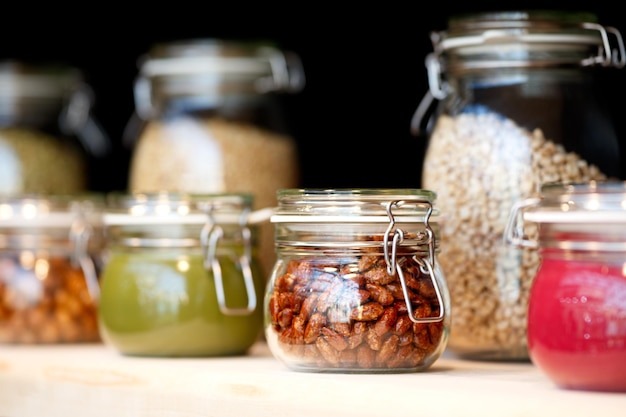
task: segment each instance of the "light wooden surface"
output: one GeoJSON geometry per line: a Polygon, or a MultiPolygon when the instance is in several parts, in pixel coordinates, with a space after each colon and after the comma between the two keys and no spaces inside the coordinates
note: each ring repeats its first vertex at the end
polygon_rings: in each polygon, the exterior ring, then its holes
{"type": "Polygon", "coordinates": [[[528,416],[573,417],[626,417],[626,394],[599,393],[563,390],[555,387],[531,363],[489,363],[465,361],[444,355],[427,372],[406,374],[339,374],[305,373],[292,371],[272,357],[264,342],[258,342],[247,356],[226,358],[138,358],[124,357],[105,345],[37,346],[0,346],[0,417],[100,417],[127,417],[256,416],[260,417],[307,416],[325,417],[372,416],[380,417],[437,416],[518,417],[528,416]]]}

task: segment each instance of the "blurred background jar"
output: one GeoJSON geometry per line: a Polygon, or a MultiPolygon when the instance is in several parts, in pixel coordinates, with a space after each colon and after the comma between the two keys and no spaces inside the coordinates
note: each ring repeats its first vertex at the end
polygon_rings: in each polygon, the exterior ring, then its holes
{"type": "Polygon", "coordinates": [[[279,191],[279,206],[271,218],[276,227],[277,260],[265,295],[265,336],[272,354],[291,369],[298,371],[365,373],[414,372],[426,370],[441,356],[447,344],[450,319],[449,292],[437,259],[440,248],[439,213],[434,207],[436,194],[428,190],[406,189],[287,189],[279,191]]]}
{"type": "MultiPolygon", "coordinates": [[[[128,186],[131,191],[147,192],[178,191],[197,193],[241,192],[254,194],[255,209],[276,205],[277,189],[299,186],[300,168],[297,144],[291,136],[277,95],[298,93],[304,86],[304,73],[299,59],[296,55],[268,43],[206,39],[193,39],[154,45],[142,59],[134,87],[135,113],[129,122],[124,140],[132,146],[128,186]]],[[[274,258],[272,226],[268,223],[259,228],[260,261],[266,272],[270,271],[274,258]]]]}
{"type": "Polygon", "coordinates": [[[263,316],[262,301],[265,282],[258,260],[257,226],[269,217],[263,210],[252,212],[253,197],[249,194],[197,194],[163,192],[149,193],[110,194],[104,219],[107,242],[107,256],[101,279],[101,299],[99,313],[99,324],[104,341],[123,354],[137,356],[220,356],[244,354],[261,337],[263,316]]]}
{"type": "Polygon", "coordinates": [[[97,162],[108,156],[111,151],[111,143],[106,133],[90,112],[95,98],[91,87],[87,84],[81,71],[66,64],[38,64],[15,61],[2,61],[0,65],[0,193],[44,193],[59,194],[80,193],[91,190],[97,162]]]}
{"type": "Polygon", "coordinates": [[[99,298],[99,261],[102,255],[101,236],[99,226],[101,219],[100,205],[94,203],[91,197],[81,198],[74,196],[24,194],[0,197],[0,342],[29,344],[95,342],[100,340],[97,322],[97,309],[99,298]]]}
{"type": "Polygon", "coordinates": [[[626,254],[626,185],[623,181],[545,184],[537,197],[531,197],[516,203],[513,207],[505,236],[507,242],[519,247],[526,247],[537,251],[541,259],[530,293],[528,316],[528,342],[530,358],[557,386],[566,389],[626,392],[626,276],[624,266],[626,254]],[[539,234],[528,235],[529,225],[538,225],[539,234]]]}
{"type": "Polygon", "coordinates": [[[447,30],[432,32],[434,51],[426,57],[429,90],[415,113],[411,128],[418,133],[424,117],[434,100],[438,100],[426,126],[428,142],[423,161],[422,187],[437,191],[440,209],[448,215],[442,221],[442,239],[447,242],[441,264],[449,283],[453,311],[449,349],[462,357],[501,360],[528,360],[526,336],[526,317],[529,289],[539,262],[536,252],[507,246],[502,237],[513,202],[538,192],[541,185],[548,182],[600,180],[623,177],[622,150],[606,107],[605,92],[597,88],[597,79],[605,72],[624,67],[625,58],[622,37],[616,29],[598,24],[593,14],[555,11],[513,11],[458,15],[450,17],[447,30]]]}

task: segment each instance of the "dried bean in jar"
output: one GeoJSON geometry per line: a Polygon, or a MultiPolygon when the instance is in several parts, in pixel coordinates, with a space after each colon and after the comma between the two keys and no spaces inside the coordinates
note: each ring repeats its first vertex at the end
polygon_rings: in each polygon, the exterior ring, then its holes
{"type": "MultiPolygon", "coordinates": [[[[271,326],[276,346],[289,356],[294,357],[303,366],[356,369],[379,368],[413,368],[421,364],[437,351],[443,336],[443,322],[423,323],[413,323],[408,315],[407,306],[398,276],[387,274],[384,258],[373,255],[353,259],[348,262],[330,262],[327,258],[296,261],[290,261],[285,272],[277,280],[269,302],[271,326]]],[[[439,306],[430,278],[421,273],[418,264],[410,258],[402,258],[404,274],[411,306],[416,317],[427,317],[438,314],[439,306]]]]}
{"type": "Polygon", "coordinates": [[[96,342],[100,340],[97,322],[97,300],[89,290],[84,274],[80,268],[72,265],[68,259],[63,257],[47,258],[28,256],[32,253],[23,252],[20,257],[5,255],[0,256],[0,343],[31,344],[43,344],[89,342],[96,342]]]}

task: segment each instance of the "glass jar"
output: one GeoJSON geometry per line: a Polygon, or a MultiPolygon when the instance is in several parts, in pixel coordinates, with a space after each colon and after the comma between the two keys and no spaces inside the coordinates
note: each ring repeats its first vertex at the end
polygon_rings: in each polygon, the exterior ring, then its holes
{"type": "Polygon", "coordinates": [[[193,194],[160,192],[149,193],[112,194],[103,219],[107,238],[107,256],[101,279],[101,296],[99,320],[103,340],[123,354],[133,356],[220,356],[244,354],[261,337],[263,320],[262,301],[265,281],[258,262],[256,227],[264,218],[251,210],[253,197],[246,194],[193,194]]]}
{"type": "Polygon", "coordinates": [[[84,193],[92,188],[91,162],[109,155],[111,148],[110,140],[91,113],[94,98],[92,89],[84,80],[82,72],[75,68],[59,64],[31,64],[15,61],[0,62],[0,193],[36,193],[59,194],[84,193]]]}
{"type": "Polygon", "coordinates": [[[536,192],[546,182],[599,180],[620,176],[620,149],[614,128],[596,86],[599,71],[607,72],[612,67],[623,67],[625,58],[620,32],[597,24],[595,15],[553,11],[511,11],[472,14],[452,17],[447,30],[432,33],[434,51],[426,59],[430,89],[416,113],[413,127],[417,130],[426,107],[433,97],[439,99],[429,122],[428,141],[422,167],[422,187],[437,191],[439,208],[448,215],[442,223],[442,238],[446,243],[446,256],[440,260],[451,290],[452,318],[449,350],[463,358],[493,360],[528,360],[526,336],[526,315],[529,290],[539,262],[536,252],[506,245],[502,237],[513,203],[536,192]]]}
{"type": "Polygon", "coordinates": [[[45,344],[91,342],[100,341],[97,323],[97,309],[99,298],[99,288],[97,260],[100,255],[97,236],[101,213],[89,198],[28,194],[30,195],[0,196],[0,343],[31,344],[45,344]]]}
{"type": "MultiPolygon", "coordinates": [[[[142,60],[134,91],[136,113],[127,126],[126,139],[133,146],[129,170],[129,190],[143,192],[178,191],[194,193],[213,193],[232,192],[253,194],[255,209],[276,206],[276,189],[299,186],[300,176],[297,145],[286,123],[280,99],[283,95],[299,92],[304,86],[304,75],[298,56],[266,43],[207,39],[193,39],[155,45],[142,60]]],[[[259,227],[259,259],[266,272],[270,270],[274,259],[273,236],[270,222],[259,227]]]]}
{"type": "Polygon", "coordinates": [[[528,312],[528,343],[530,358],[558,387],[570,389],[626,392],[626,273],[624,267],[626,260],[626,184],[618,181],[544,185],[539,196],[523,200],[513,206],[506,234],[508,243],[538,251],[541,261],[530,292],[528,312]]]}
{"type": "Polygon", "coordinates": [[[449,322],[449,296],[445,280],[437,260],[439,245],[438,211],[433,207],[436,194],[427,190],[401,189],[365,189],[345,190],[285,189],[278,192],[279,204],[271,219],[276,229],[275,235],[277,258],[265,295],[265,336],[272,354],[294,371],[370,373],[406,372],[426,370],[442,353],[447,343],[449,322]]]}

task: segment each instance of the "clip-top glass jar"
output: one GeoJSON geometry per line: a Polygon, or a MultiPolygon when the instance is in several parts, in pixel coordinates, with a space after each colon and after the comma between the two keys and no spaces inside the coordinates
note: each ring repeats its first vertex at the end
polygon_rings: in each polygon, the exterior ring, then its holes
{"type": "Polygon", "coordinates": [[[268,218],[264,211],[251,211],[253,197],[248,194],[194,194],[161,192],[153,193],[110,194],[110,201],[103,217],[107,240],[106,262],[101,277],[100,328],[104,340],[123,354],[141,356],[219,356],[244,354],[261,336],[263,317],[262,302],[265,280],[258,262],[256,226],[268,218]]]}
{"type": "MultiPolygon", "coordinates": [[[[526,314],[529,290],[539,262],[535,252],[506,245],[503,236],[510,208],[517,201],[533,194],[546,182],[599,180],[619,176],[622,166],[618,139],[597,82],[599,73],[623,67],[625,57],[620,33],[613,28],[601,26],[592,14],[537,10],[479,13],[451,17],[447,30],[432,33],[434,52],[426,58],[430,89],[418,112],[434,97],[439,100],[432,118],[422,172],[422,187],[437,191],[439,208],[448,215],[442,225],[442,238],[446,243],[446,256],[440,261],[449,284],[453,311],[449,348],[452,353],[468,358],[503,360],[528,360],[526,337],[526,314]]],[[[423,117],[416,112],[416,121],[423,117]]]]}
{"type": "Polygon", "coordinates": [[[271,352],[291,369],[301,371],[364,373],[382,373],[419,371],[430,367],[442,353],[447,343],[450,312],[448,290],[437,260],[439,241],[438,211],[434,207],[435,194],[427,190],[403,189],[366,189],[344,190],[287,189],[278,191],[279,206],[270,219],[275,225],[277,260],[265,295],[265,335],[271,352]]]}
{"type": "MultiPolygon", "coordinates": [[[[305,82],[304,73],[298,56],[290,51],[284,51],[267,42],[240,41],[216,39],[190,39],[154,45],[141,61],[140,72],[135,82],[135,115],[129,122],[125,140],[133,144],[128,185],[131,191],[147,192],[176,191],[195,193],[253,193],[255,209],[275,206],[277,189],[299,186],[300,172],[297,146],[286,121],[281,99],[302,89],[305,82]]],[[[259,260],[267,274],[274,261],[272,225],[268,223],[259,227],[259,260]]]]}
{"type": "Polygon", "coordinates": [[[95,189],[96,172],[92,170],[94,164],[110,154],[112,143],[91,112],[95,95],[79,69],[61,64],[32,64],[15,61],[0,62],[0,193],[35,193],[58,194],[81,193],[95,189]]]}
{"type": "Polygon", "coordinates": [[[538,252],[541,259],[530,293],[528,311],[528,342],[530,358],[555,384],[561,388],[626,392],[626,184],[622,182],[590,182],[582,183],[544,185],[538,197],[531,197],[517,203],[512,209],[506,234],[507,242],[517,246],[528,247],[538,252]]]}
{"type": "Polygon", "coordinates": [[[89,342],[100,342],[97,322],[97,309],[99,298],[98,264],[101,254],[99,231],[101,216],[100,206],[87,197],[50,195],[21,194],[0,197],[0,343],[41,344],[89,342]]]}

